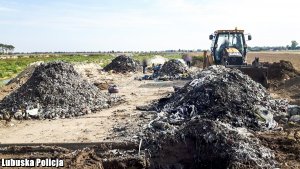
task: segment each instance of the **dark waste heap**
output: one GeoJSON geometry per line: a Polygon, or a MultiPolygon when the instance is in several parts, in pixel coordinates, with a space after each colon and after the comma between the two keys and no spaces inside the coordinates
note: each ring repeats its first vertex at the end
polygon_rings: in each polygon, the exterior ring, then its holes
{"type": "Polygon", "coordinates": [[[31,115],[37,118],[47,118],[51,119],[60,117],[65,118],[83,115],[94,111],[109,107],[113,103],[118,101],[117,97],[113,98],[103,93],[95,86],[82,79],[82,77],[76,72],[71,64],[63,62],[51,62],[53,63],[42,64],[36,68],[32,75],[25,84],[24,84],[18,89],[3,99],[0,103],[0,115],[9,114],[21,119],[25,116],[29,116],[31,115]]]}
{"type": "Polygon", "coordinates": [[[161,77],[162,76],[171,76],[169,77],[179,76],[181,74],[187,73],[187,66],[183,63],[181,61],[174,59],[170,59],[172,60],[167,61],[162,67],[159,73],[161,77]]]}
{"type": "Polygon", "coordinates": [[[171,96],[162,99],[153,107],[159,112],[156,118],[148,124],[147,137],[150,138],[150,148],[153,156],[163,157],[169,154],[178,154],[177,150],[190,153],[185,156],[173,156],[167,159],[176,161],[159,161],[159,158],[153,158],[154,163],[158,163],[163,168],[168,168],[170,163],[175,163],[183,168],[189,168],[187,164],[196,168],[276,168],[278,164],[272,151],[262,145],[258,139],[253,135],[253,131],[260,131],[270,129],[277,127],[277,122],[272,118],[276,116],[286,115],[287,102],[283,100],[273,100],[269,95],[263,86],[255,82],[249,77],[238,70],[225,68],[224,66],[211,66],[198,74],[182,88],[176,91],[171,96]]]}
{"type": "Polygon", "coordinates": [[[160,111],[170,113],[170,122],[173,123],[181,123],[180,122],[198,115],[202,118],[208,118],[214,120],[219,120],[230,124],[236,127],[245,127],[257,130],[265,128],[273,128],[276,123],[273,119],[273,116],[284,112],[287,105],[286,102],[279,100],[273,100],[263,86],[253,81],[250,77],[235,69],[229,69],[222,66],[212,66],[196,75],[194,79],[188,83],[182,88],[177,90],[174,94],[167,98],[161,99],[157,106],[160,111]]]}
{"type": "Polygon", "coordinates": [[[137,71],[141,68],[140,67],[139,63],[131,58],[131,57],[123,55],[121,55],[112,60],[112,62],[105,67],[104,68],[105,71],[110,71],[112,70],[118,73],[136,72],[137,71]]]}

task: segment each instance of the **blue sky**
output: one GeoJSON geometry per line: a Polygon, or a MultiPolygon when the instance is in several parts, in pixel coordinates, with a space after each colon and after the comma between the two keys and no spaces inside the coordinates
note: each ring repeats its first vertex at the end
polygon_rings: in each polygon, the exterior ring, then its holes
{"type": "Polygon", "coordinates": [[[289,44],[291,40],[295,40],[300,41],[299,31],[300,27],[299,21],[300,15],[298,8],[300,4],[297,0],[253,0],[251,1],[239,0],[137,0],[26,0],[0,0],[0,30],[1,34],[0,43],[13,44],[18,52],[53,51],[89,51],[128,50],[144,51],[153,50],[180,49],[209,49],[210,43],[207,36],[217,29],[229,29],[237,26],[252,34],[253,40],[248,43],[250,46],[279,45],[285,46],[289,44]]]}

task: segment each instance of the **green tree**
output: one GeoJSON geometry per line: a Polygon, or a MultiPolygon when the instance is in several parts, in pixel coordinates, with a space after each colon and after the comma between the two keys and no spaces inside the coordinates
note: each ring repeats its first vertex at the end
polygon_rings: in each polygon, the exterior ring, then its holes
{"type": "Polygon", "coordinates": [[[9,53],[12,53],[14,51],[15,47],[12,45],[7,45],[7,49],[9,53]]]}
{"type": "Polygon", "coordinates": [[[291,49],[294,50],[295,50],[298,45],[298,42],[294,40],[292,41],[291,42],[291,49]]]}
{"type": "Polygon", "coordinates": [[[15,48],[13,45],[9,45],[0,43],[0,54],[3,54],[12,53],[15,48]]]}
{"type": "Polygon", "coordinates": [[[0,43],[0,54],[3,54],[4,52],[4,44],[0,43]]]}

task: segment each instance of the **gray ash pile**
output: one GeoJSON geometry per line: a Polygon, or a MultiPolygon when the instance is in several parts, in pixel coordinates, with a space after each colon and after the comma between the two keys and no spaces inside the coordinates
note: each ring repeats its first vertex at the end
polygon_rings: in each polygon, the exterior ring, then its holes
{"type": "Polygon", "coordinates": [[[139,63],[131,58],[131,57],[123,55],[121,55],[112,60],[112,62],[105,67],[104,68],[105,71],[110,71],[112,70],[118,73],[135,72],[139,70],[140,68],[140,67],[139,63]]]}
{"type": "Polygon", "coordinates": [[[187,66],[183,63],[181,61],[174,59],[172,59],[166,62],[165,63],[162,67],[159,73],[161,77],[162,76],[166,76],[173,77],[180,76],[182,74],[187,73],[187,66]]]}
{"type": "Polygon", "coordinates": [[[280,100],[273,100],[263,86],[255,82],[249,77],[238,70],[234,69],[229,69],[222,66],[212,66],[196,75],[195,79],[188,83],[182,88],[177,90],[173,95],[168,98],[161,99],[158,104],[158,109],[169,114],[171,123],[182,123],[185,119],[189,119],[194,116],[199,115],[203,118],[214,120],[218,119],[223,122],[227,122],[236,127],[246,127],[255,130],[273,128],[277,125],[273,118],[274,115],[284,114],[287,106],[287,102],[280,100]]]}
{"type": "Polygon", "coordinates": [[[60,117],[65,118],[82,115],[109,107],[112,103],[116,102],[119,98],[110,98],[107,94],[101,93],[97,87],[84,80],[74,69],[73,65],[63,62],[51,62],[53,63],[42,64],[36,68],[31,77],[18,89],[3,99],[0,103],[0,114],[7,114],[14,115],[17,119],[30,116],[31,115],[37,118],[47,118],[51,119],[60,117]]]}

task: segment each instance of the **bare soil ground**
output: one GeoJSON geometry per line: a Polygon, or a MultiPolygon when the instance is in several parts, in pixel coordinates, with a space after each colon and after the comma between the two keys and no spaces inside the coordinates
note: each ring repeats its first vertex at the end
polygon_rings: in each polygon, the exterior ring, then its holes
{"type": "MultiPolygon", "coordinates": [[[[290,61],[293,65],[293,66],[296,70],[300,71],[300,53],[298,52],[249,52],[247,55],[247,62],[250,63],[256,58],[254,57],[259,57],[261,62],[269,62],[271,63],[276,62],[280,62],[278,61],[283,60],[290,61]]],[[[288,79],[284,82],[280,82],[279,86],[275,88],[271,88],[269,89],[272,94],[279,98],[284,98],[288,99],[291,103],[291,104],[295,104],[300,105],[300,93],[299,95],[300,89],[300,77],[294,77],[296,78],[288,79]]]]}
{"type": "Polygon", "coordinates": [[[300,71],[300,53],[294,52],[295,53],[291,52],[250,52],[248,53],[247,54],[247,62],[250,63],[256,58],[254,57],[259,57],[259,58],[261,62],[278,62],[281,60],[283,60],[290,61],[297,70],[300,71]]]}
{"type": "Polygon", "coordinates": [[[287,134],[289,133],[285,131],[274,131],[257,133],[258,138],[262,141],[263,145],[270,148],[270,149],[274,150],[275,156],[277,160],[280,164],[281,168],[298,169],[300,168],[300,128],[299,126],[297,127],[288,129],[291,133],[287,134]],[[298,139],[295,138],[296,135],[298,139]]]}
{"type": "MultiPolygon", "coordinates": [[[[0,151],[0,158],[9,159],[28,159],[36,161],[36,159],[58,159],[63,161],[63,167],[59,166],[60,167],[47,167],[37,166],[32,168],[72,168],[95,169],[112,169],[123,168],[144,169],[149,167],[149,163],[144,156],[144,152],[140,155],[138,155],[138,145],[130,143],[103,143],[99,144],[72,144],[63,146],[43,145],[21,146],[13,146],[5,147],[1,146],[0,151]]],[[[29,168],[27,167],[17,167],[20,168],[29,168]]]]}
{"type": "Polygon", "coordinates": [[[280,85],[279,86],[278,88],[274,89],[270,89],[271,92],[277,95],[277,97],[284,98],[288,99],[291,105],[292,104],[300,105],[300,78],[299,76],[294,78],[286,80],[285,82],[280,85]]]}

